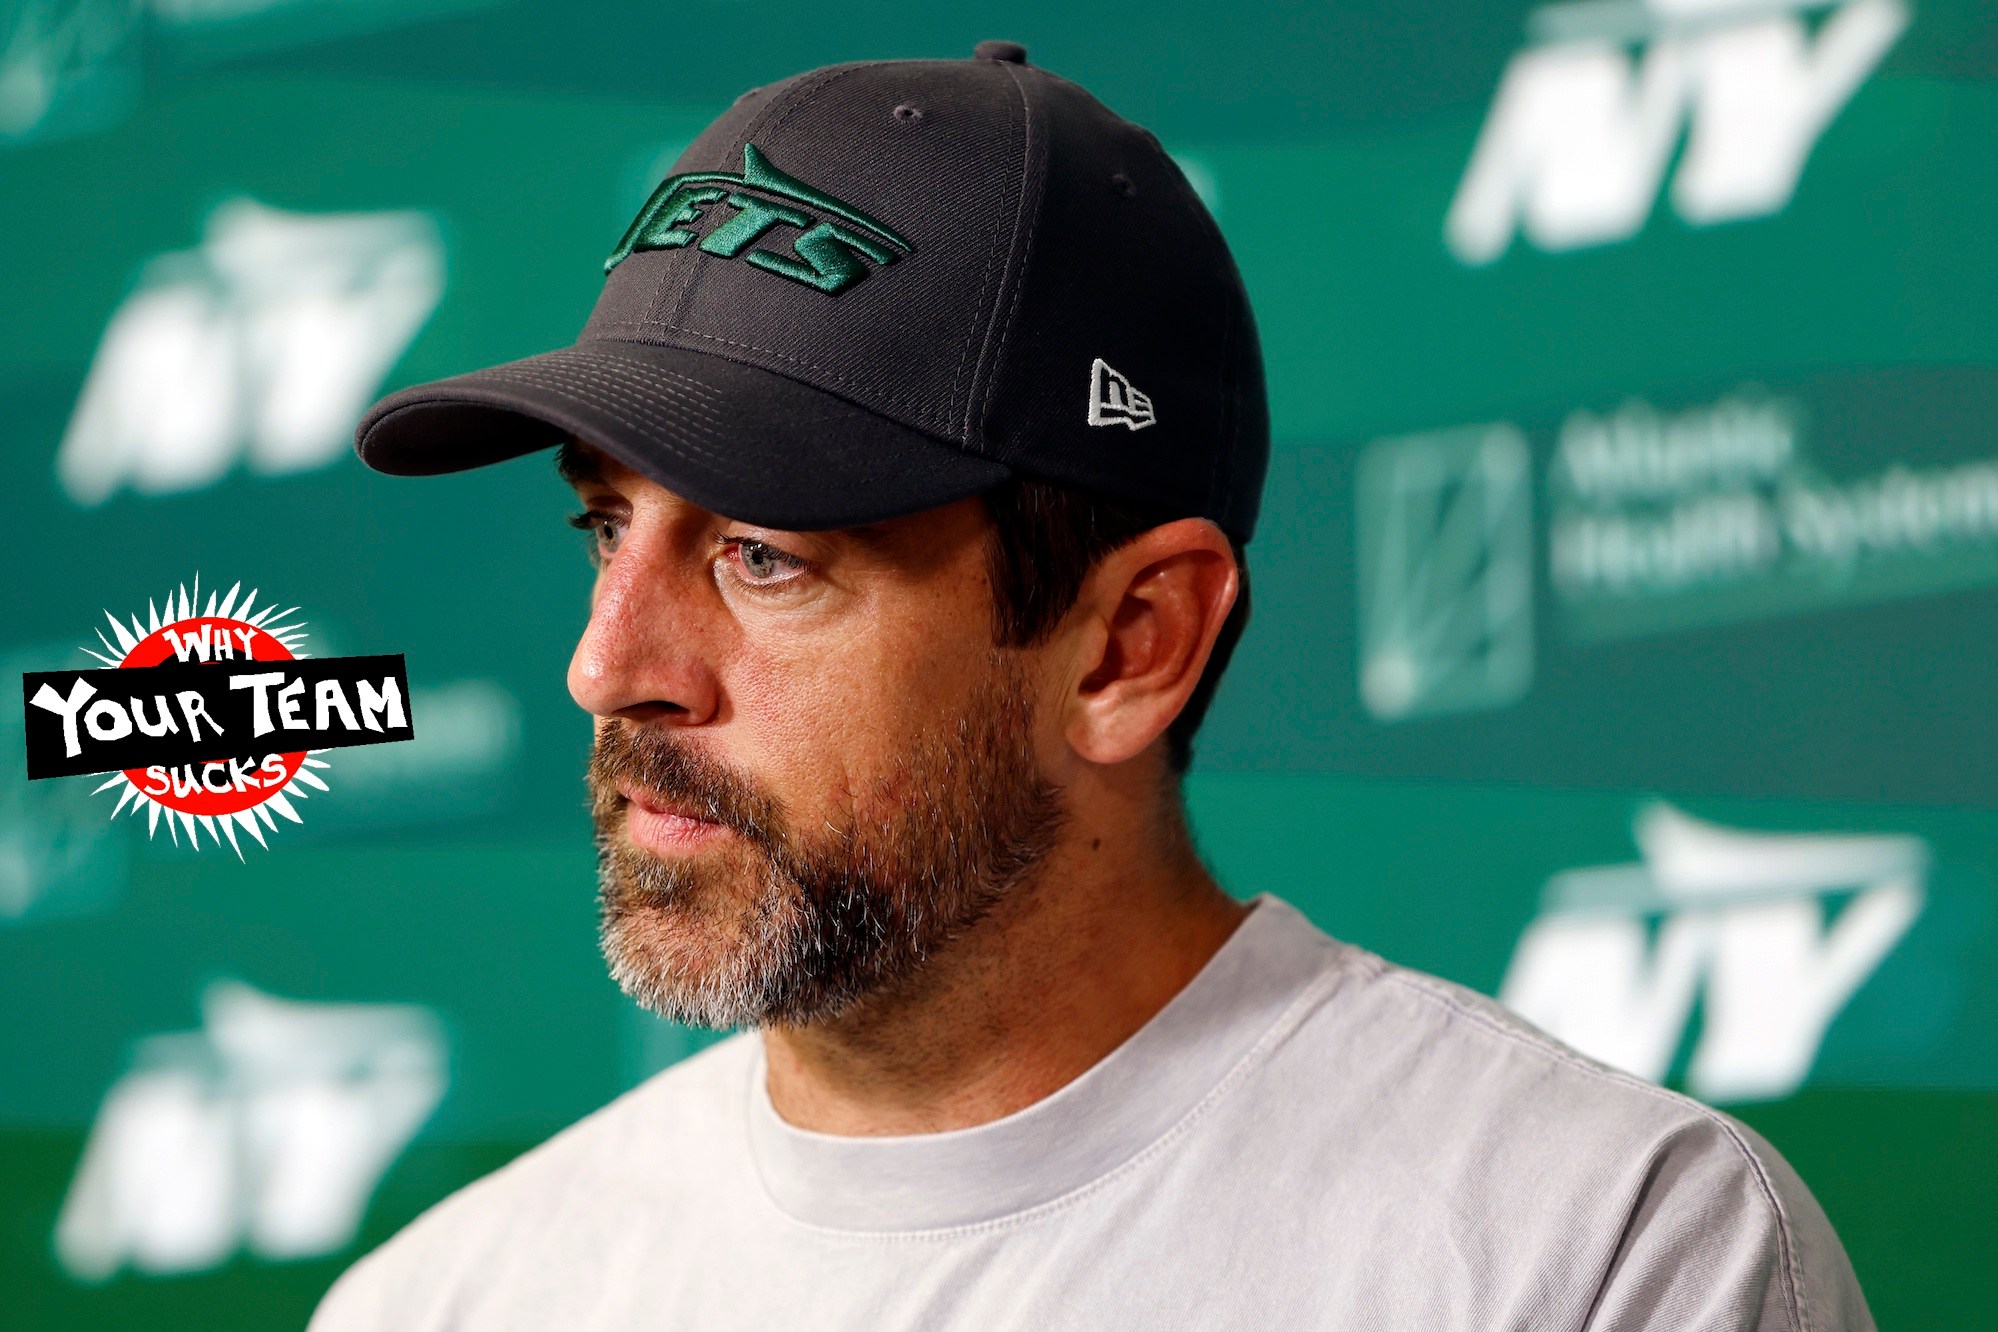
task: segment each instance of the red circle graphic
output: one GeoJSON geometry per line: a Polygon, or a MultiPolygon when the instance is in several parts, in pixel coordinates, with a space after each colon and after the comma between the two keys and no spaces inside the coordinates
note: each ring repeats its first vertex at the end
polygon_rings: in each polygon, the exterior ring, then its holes
{"type": "MultiPolygon", "coordinates": [[[[229,815],[251,809],[283,790],[304,764],[305,751],[267,755],[255,760],[216,760],[172,768],[124,769],[125,775],[147,799],[166,807],[193,815],[229,815]]],[[[250,631],[249,659],[260,661],[287,661],[296,659],[286,646],[266,630],[239,620],[218,616],[199,616],[165,625],[138,642],[119,664],[122,669],[156,666],[175,654],[168,633],[169,629],[184,641],[191,635],[199,636],[205,626],[214,634],[229,634],[239,653],[242,645],[231,631],[250,631]]]]}

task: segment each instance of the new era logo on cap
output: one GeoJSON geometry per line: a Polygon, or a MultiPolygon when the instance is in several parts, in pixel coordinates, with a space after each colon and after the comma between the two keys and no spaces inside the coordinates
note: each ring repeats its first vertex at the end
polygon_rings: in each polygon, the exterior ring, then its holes
{"type": "Polygon", "coordinates": [[[1134,431],[1155,424],[1156,418],[1151,399],[1132,385],[1127,377],[1107,365],[1103,359],[1097,357],[1092,364],[1087,424],[1094,426],[1122,424],[1134,431]]]}

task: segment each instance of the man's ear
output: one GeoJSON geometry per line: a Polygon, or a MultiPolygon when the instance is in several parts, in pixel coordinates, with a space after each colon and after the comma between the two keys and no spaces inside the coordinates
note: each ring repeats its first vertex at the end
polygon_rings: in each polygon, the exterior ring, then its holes
{"type": "Polygon", "coordinates": [[[1211,521],[1189,517],[1153,528],[1100,560],[1085,580],[1070,622],[1077,650],[1065,699],[1064,736],[1077,755],[1094,764],[1116,764],[1138,755],[1167,729],[1195,689],[1239,591],[1240,577],[1228,537],[1211,521]]]}

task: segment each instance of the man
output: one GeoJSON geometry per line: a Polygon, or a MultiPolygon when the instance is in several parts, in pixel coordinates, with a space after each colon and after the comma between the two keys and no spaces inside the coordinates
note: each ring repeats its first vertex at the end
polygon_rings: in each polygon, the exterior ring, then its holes
{"type": "Polygon", "coordinates": [[[1872,1325],[1844,1252],[1806,1189],[1771,1148],[1730,1118],[1581,1058],[1471,993],[1331,940],[1274,895],[1243,905],[1220,890],[1195,855],[1177,792],[1193,732],[1247,614],[1243,566],[1268,451],[1260,353],[1240,279],[1212,222],[1155,140],[1001,42],[967,60],[837,65],[746,94],[692,145],[611,253],[604,292],[577,346],[391,395],[360,426],[362,458],[388,472],[441,472],[557,445],[599,573],[568,683],[597,726],[589,777],[599,840],[603,950],[627,993],[670,1018],[750,1031],[664,1073],[430,1212],[339,1281],[315,1329],[931,1328],[1849,1329],[1872,1325]]]}

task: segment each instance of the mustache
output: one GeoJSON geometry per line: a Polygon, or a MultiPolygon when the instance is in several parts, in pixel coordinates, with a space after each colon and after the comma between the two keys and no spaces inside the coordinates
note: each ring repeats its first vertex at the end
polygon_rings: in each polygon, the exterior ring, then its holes
{"type": "Polygon", "coordinates": [[[668,733],[618,722],[598,728],[587,772],[593,815],[600,826],[605,825],[620,811],[624,798],[617,788],[621,782],[654,793],[771,850],[781,842],[784,821],[782,804],[747,778],[668,733]]]}

